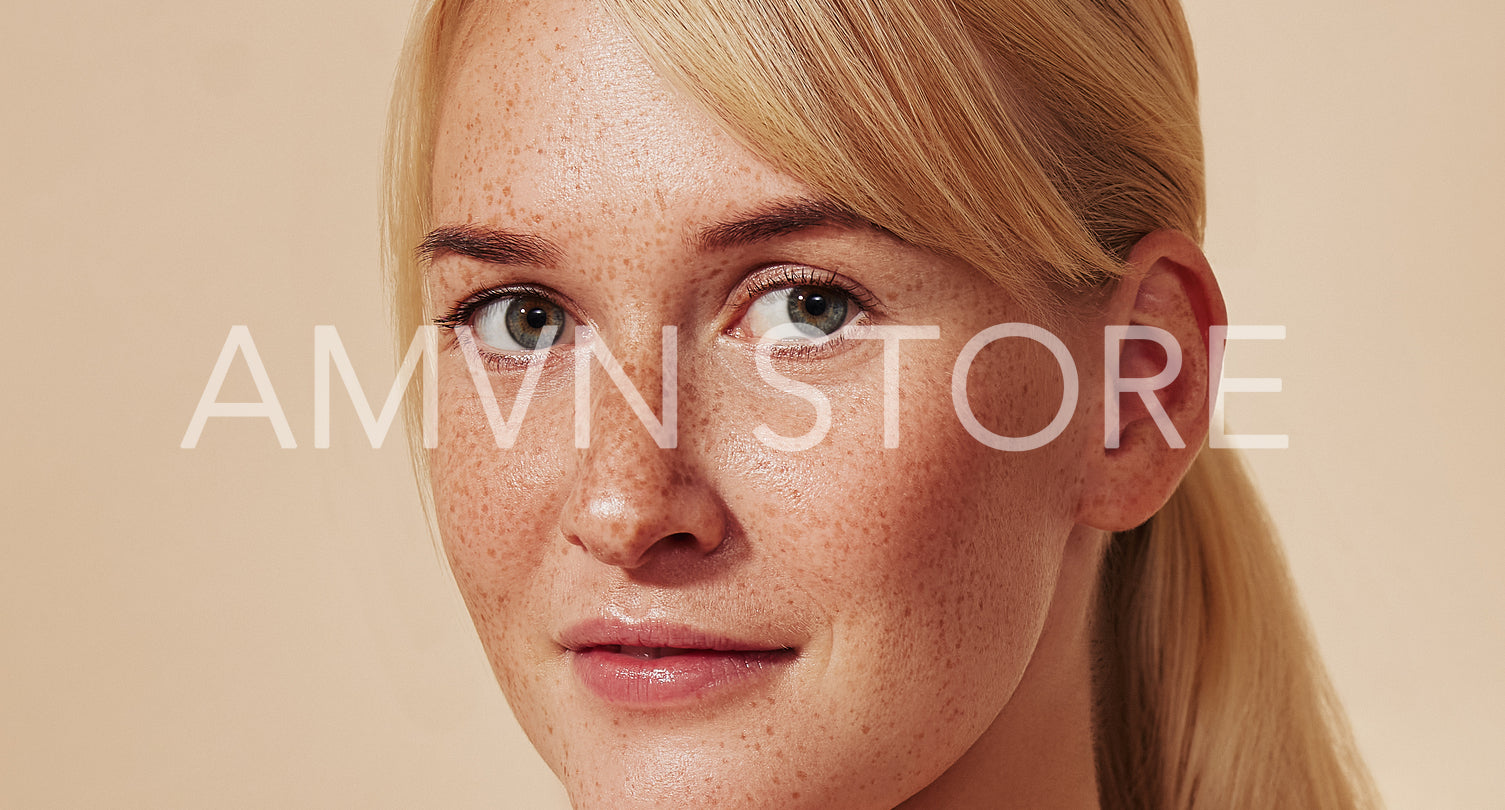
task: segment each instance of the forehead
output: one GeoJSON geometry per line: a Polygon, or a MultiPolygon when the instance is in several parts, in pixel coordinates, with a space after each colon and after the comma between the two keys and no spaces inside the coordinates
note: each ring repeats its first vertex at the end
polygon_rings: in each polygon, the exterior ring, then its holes
{"type": "Polygon", "coordinates": [[[652,70],[630,37],[595,3],[549,1],[484,4],[465,21],[441,101],[432,178],[436,221],[535,224],[565,221],[591,214],[645,213],[643,207],[702,220],[736,203],[745,205],[759,198],[797,193],[804,187],[774,170],[731,138],[714,120],[652,70]]]}

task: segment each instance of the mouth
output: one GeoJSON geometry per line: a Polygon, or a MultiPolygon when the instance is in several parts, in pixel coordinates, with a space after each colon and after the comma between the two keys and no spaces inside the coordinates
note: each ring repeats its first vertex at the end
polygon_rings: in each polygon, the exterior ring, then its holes
{"type": "Polygon", "coordinates": [[[660,658],[676,656],[705,651],[686,648],[662,647],[644,647],[620,645],[604,645],[588,649],[601,652],[618,654],[641,660],[650,660],[660,658]]]}
{"type": "Polygon", "coordinates": [[[642,708],[668,707],[679,704],[697,703],[766,686],[798,658],[798,650],[792,645],[756,632],[739,636],[719,634],[680,625],[591,621],[573,627],[560,639],[578,682],[592,695],[610,704],[642,708]]]}

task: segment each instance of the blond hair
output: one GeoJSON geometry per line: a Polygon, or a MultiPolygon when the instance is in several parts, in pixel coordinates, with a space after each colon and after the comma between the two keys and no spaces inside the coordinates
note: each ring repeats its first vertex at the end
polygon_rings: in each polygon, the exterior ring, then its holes
{"type": "MultiPolygon", "coordinates": [[[[1045,320],[1088,302],[1124,273],[1124,258],[1138,239],[1159,228],[1177,229],[1201,241],[1205,201],[1196,71],[1186,22],[1174,0],[818,0],[781,4],[703,0],[602,0],[633,34],[655,68],[720,120],[733,135],[782,171],[909,242],[964,260],[990,276],[1045,320]]],[[[1104,566],[1099,603],[1099,661],[1095,725],[1099,790],[1104,807],[1162,810],[1373,807],[1378,804],[1306,627],[1282,554],[1236,454],[1204,450],[1167,504],[1145,525],[1114,537],[1104,566]]],[[[399,340],[422,324],[426,308],[414,248],[430,227],[429,182],[436,106],[467,1],[439,0],[419,12],[403,55],[389,130],[385,227],[399,340]]]]}

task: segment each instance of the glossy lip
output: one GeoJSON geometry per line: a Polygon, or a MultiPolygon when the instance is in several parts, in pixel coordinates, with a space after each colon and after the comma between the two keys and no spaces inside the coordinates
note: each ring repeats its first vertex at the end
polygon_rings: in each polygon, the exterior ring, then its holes
{"type": "Polygon", "coordinates": [[[703,701],[732,691],[755,687],[787,668],[799,656],[795,646],[768,633],[729,634],[678,624],[654,621],[628,621],[613,619],[590,619],[572,625],[558,637],[579,682],[596,697],[615,705],[644,708],[665,707],[703,701]],[[673,654],[647,658],[622,652],[620,648],[672,648],[673,654]]]}

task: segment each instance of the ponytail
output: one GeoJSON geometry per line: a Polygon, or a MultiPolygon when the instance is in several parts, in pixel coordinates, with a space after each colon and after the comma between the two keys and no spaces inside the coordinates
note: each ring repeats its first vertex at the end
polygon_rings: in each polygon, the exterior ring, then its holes
{"type": "Polygon", "coordinates": [[[1285,560],[1239,457],[1233,451],[1204,449],[1168,503],[1147,524],[1115,536],[1105,558],[1098,618],[1097,763],[1103,807],[1128,810],[1266,810],[1270,808],[1366,808],[1379,806],[1301,614],[1285,560]]]}

